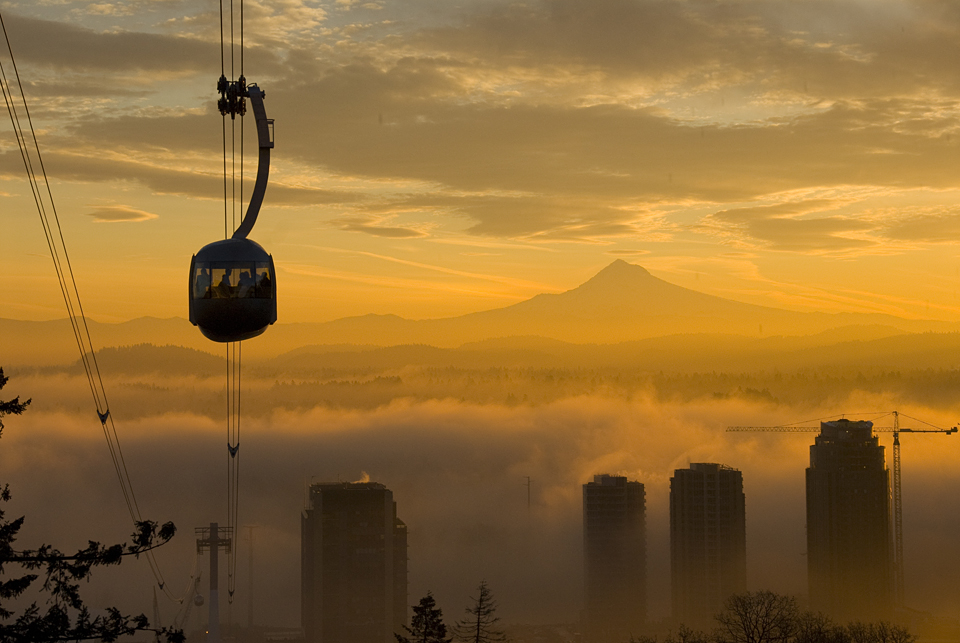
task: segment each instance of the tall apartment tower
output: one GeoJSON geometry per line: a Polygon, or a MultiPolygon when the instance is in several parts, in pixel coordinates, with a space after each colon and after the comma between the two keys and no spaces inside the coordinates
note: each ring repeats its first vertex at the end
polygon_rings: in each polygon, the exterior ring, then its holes
{"type": "Polygon", "coordinates": [[[603,474],[595,476],[593,482],[583,484],[585,604],[582,627],[585,643],[621,643],[633,635],[639,635],[644,624],[646,613],[646,564],[645,493],[643,484],[622,477],[603,474]]]}
{"type": "Polygon", "coordinates": [[[820,432],[810,450],[810,466],[806,471],[808,580],[811,607],[841,621],[889,619],[893,603],[893,574],[889,496],[889,475],[884,463],[884,449],[872,433],[873,423],[868,421],[844,420],[821,423],[820,432]]]}
{"type": "Polygon", "coordinates": [[[309,505],[301,517],[301,616],[306,643],[394,643],[394,635],[406,623],[407,597],[407,527],[398,517],[391,491],[378,482],[326,483],[310,485],[309,505]]]}
{"type": "Polygon", "coordinates": [[[672,597],[673,618],[691,628],[708,630],[713,624],[713,616],[720,611],[728,596],[746,591],[746,560],[745,499],[741,472],[721,464],[707,463],[692,463],[688,469],[676,469],[670,483],[670,518],[672,597]]]}

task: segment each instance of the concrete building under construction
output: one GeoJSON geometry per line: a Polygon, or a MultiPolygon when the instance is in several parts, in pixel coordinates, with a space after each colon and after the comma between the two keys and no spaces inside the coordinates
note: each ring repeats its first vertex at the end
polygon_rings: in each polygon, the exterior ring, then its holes
{"type": "Polygon", "coordinates": [[[746,591],[746,551],[745,500],[741,471],[713,463],[692,463],[689,468],[676,470],[670,482],[670,524],[672,599],[673,618],[677,622],[696,629],[709,630],[713,625],[713,616],[720,611],[729,595],[746,591]]]}
{"type": "Polygon", "coordinates": [[[820,423],[820,432],[810,450],[810,466],[806,472],[808,582],[811,608],[829,615],[840,621],[889,619],[893,605],[893,565],[891,547],[890,492],[889,473],[884,464],[884,450],[873,433],[873,423],[868,421],[844,420],[820,423]]]}
{"type": "Polygon", "coordinates": [[[302,515],[301,609],[305,643],[393,643],[395,634],[407,620],[407,533],[405,524],[399,519],[391,491],[381,484],[373,482],[315,484],[310,486],[308,507],[302,515]]]}
{"type": "Polygon", "coordinates": [[[643,484],[622,477],[603,474],[594,476],[594,481],[583,485],[584,567],[585,606],[582,625],[584,643],[621,643],[642,632],[646,614],[646,554],[645,493],[643,484]]]}

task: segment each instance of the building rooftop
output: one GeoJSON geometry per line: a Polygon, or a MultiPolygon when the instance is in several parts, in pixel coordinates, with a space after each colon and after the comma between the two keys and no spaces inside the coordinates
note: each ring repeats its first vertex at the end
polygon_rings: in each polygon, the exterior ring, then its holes
{"type": "Polygon", "coordinates": [[[689,468],[694,471],[698,471],[706,473],[716,473],[722,470],[734,471],[738,471],[738,470],[730,466],[718,463],[690,463],[689,468]]]}
{"type": "Polygon", "coordinates": [[[343,489],[347,490],[360,489],[383,490],[387,488],[384,484],[376,482],[323,482],[319,483],[314,483],[310,485],[310,490],[319,489],[343,489]]]}
{"type": "Polygon", "coordinates": [[[873,437],[872,429],[874,424],[870,421],[853,421],[844,419],[827,422],[821,422],[821,432],[817,439],[818,445],[823,440],[845,442],[861,442],[869,440],[873,437]]]}
{"type": "Polygon", "coordinates": [[[608,474],[596,474],[594,478],[593,482],[589,484],[604,486],[624,486],[627,482],[627,478],[624,476],[615,476],[608,474]]]}

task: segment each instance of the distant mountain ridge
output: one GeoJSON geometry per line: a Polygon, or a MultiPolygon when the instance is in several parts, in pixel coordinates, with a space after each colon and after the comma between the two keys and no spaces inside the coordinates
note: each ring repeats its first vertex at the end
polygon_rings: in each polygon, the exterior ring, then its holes
{"type": "MultiPolygon", "coordinates": [[[[624,372],[747,373],[763,372],[769,374],[823,369],[834,376],[853,373],[894,373],[913,370],[954,371],[960,366],[960,332],[904,334],[886,327],[847,327],[815,335],[763,338],[716,334],[676,335],[612,344],[574,344],[540,338],[520,337],[486,340],[451,349],[419,344],[389,346],[329,345],[304,346],[275,357],[246,362],[245,378],[276,380],[322,380],[341,378],[366,380],[377,375],[405,376],[406,369],[460,369],[495,372],[505,369],[613,369],[624,372]]],[[[172,378],[222,378],[225,357],[176,346],[139,345],[101,349],[98,358],[102,372],[108,377],[147,377],[163,386],[172,378]]],[[[24,369],[42,375],[63,374],[78,375],[83,371],[79,360],[72,364],[24,369]]]]}
{"type": "Polygon", "coordinates": [[[331,342],[350,343],[369,342],[373,336],[383,345],[422,343],[445,347],[500,337],[525,336],[553,339],[576,344],[615,343],[683,333],[716,333],[751,336],[808,335],[846,326],[887,326],[905,332],[948,332],[960,329],[960,323],[925,320],[909,320],[881,314],[837,313],[802,313],[744,303],[698,292],[659,279],[640,266],[617,260],[576,288],[559,294],[542,294],[510,306],[451,318],[416,321],[384,316],[366,316],[341,319],[322,325],[331,342]]]}
{"type": "MultiPolygon", "coordinates": [[[[890,333],[949,332],[960,330],[960,323],[925,320],[909,320],[882,314],[838,313],[802,313],[744,303],[688,289],[659,279],[640,266],[617,260],[577,287],[562,293],[540,295],[507,307],[440,319],[411,320],[392,315],[365,315],[315,323],[278,323],[259,338],[244,342],[244,356],[263,360],[307,345],[369,345],[386,346],[422,344],[443,348],[514,337],[531,338],[512,345],[530,347],[545,339],[573,344],[614,344],[682,334],[718,334],[754,337],[811,335],[845,327],[885,327],[890,333]]],[[[76,348],[67,320],[35,322],[0,319],[0,364],[25,364],[36,365],[69,363],[76,358],[76,348]]],[[[205,339],[183,318],[141,318],[118,324],[91,323],[91,333],[98,347],[135,345],[144,343],[177,345],[218,355],[224,348],[205,339]]]]}

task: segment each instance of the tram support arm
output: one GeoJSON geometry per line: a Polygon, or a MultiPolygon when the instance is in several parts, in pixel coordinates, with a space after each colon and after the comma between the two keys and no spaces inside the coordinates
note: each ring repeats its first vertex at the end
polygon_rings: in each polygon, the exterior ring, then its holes
{"type": "Polygon", "coordinates": [[[254,113],[258,135],[259,151],[257,176],[247,211],[241,223],[232,236],[233,239],[246,239],[256,222],[263,200],[268,181],[270,162],[270,150],[274,147],[273,136],[273,119],[267,119],[263,102],[265,94],[257,85],[252,84],[247,87],[247,93],[254,113]]]}

